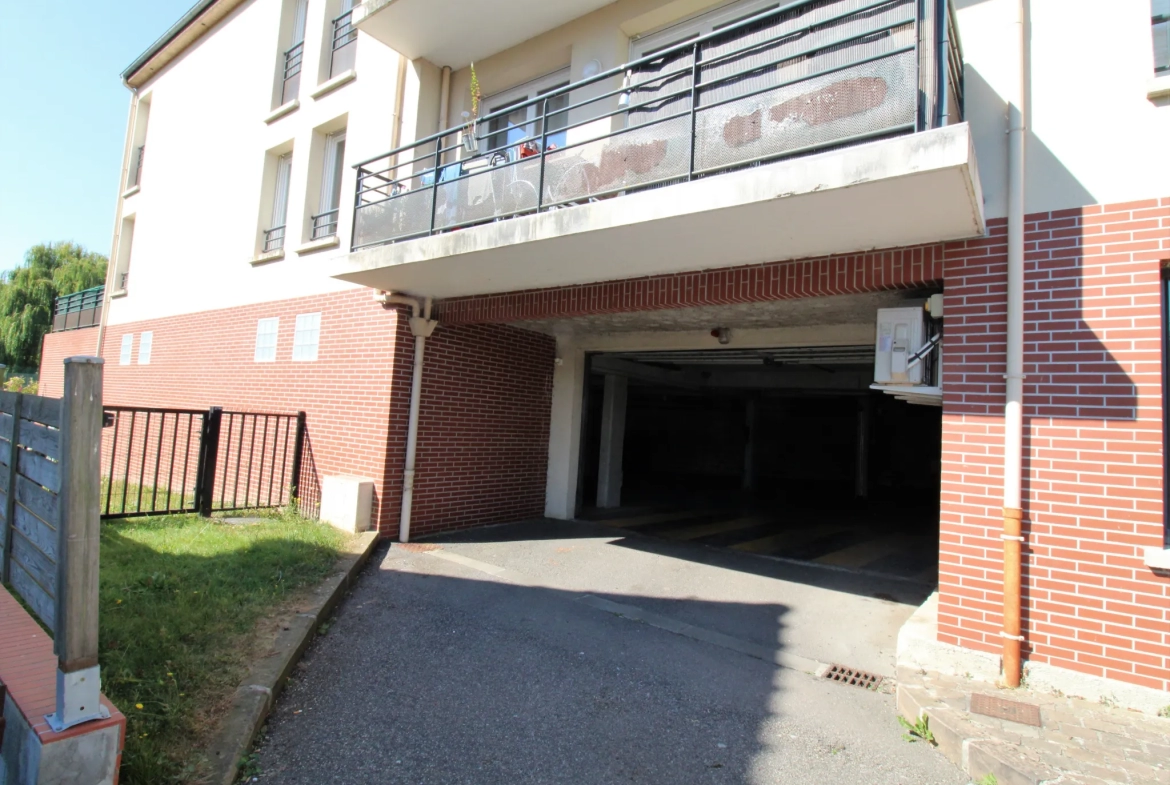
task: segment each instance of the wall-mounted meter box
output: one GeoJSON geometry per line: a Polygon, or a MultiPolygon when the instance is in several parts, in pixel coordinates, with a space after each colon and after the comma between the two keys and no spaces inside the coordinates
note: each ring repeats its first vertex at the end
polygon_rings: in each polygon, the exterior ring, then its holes
{"type": "Polygon", "coordinates": [[[913,307],[878,309],[874,382],[878,384],[902,384],[911,385],[922,384],[925,364],[920,362],[909,368],[910,358],[925,344],[925,312],[921,304],[913,307]]]}

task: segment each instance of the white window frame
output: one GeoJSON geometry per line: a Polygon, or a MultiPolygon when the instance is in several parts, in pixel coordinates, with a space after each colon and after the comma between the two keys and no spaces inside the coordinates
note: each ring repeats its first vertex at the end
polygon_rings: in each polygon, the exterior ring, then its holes
{"type": "MultiPolygon", "coordinates": [[[[566,67],[487,97],[481,101],[485,114],[489,114],[506,109],[509,105],[536,98],[546,93],[571,83],[571,69],[566,67]]],[[[539,142],[541,131],[539,125],[542,113],[540,103],[536,102],[526,108],[526,118],[523,123],[511,127],[532,127],[532,131],[527,137],[539,142]]],[[[507,128],[489,130],[490,123],[484,123],[479,136],[484,141],[483,151],[495,149],[496,145],[491,144],[491,138],[506,132],[507,128]]],[[[567,115],[560,123],[562,128],[570,123],[567,115]]],[[[509,156],[515,159],[516,155],[513,150],[509,150],[509,156]]],[[[557,133],[562,129],[558,128],[551,133],[557,133]]]]}
{"type": "Polygon", "coordinates": [[[153,331],[144,331],[139,335],[138,365],[149,365],[151,361],[153,338],[153,331]]]}
{"type": "Polygon", "coordinates": [[[119,364],[124,366],[132,364],[133,356],[134,333],[128,333],[123,335],[120,350],[119,364]]]}
{"type": "Polygon", "coordinates": [[[780,6],[782,3],[777,0],[738,0],[715,9],[675,22],[663,27],[632,38],[630,42],[630,60],[636,60],[654,52],[712,32],[746,18],[780,6]]]}
{"type": "Polygon", "coordinates": [[[254,352],[254,362],[275,362],[277,357],[279,329],[279,317],[259,318],[257,325],[256,338],[254,352]]]}
{"type": "Polygon", "coordinates": [[[294,335],[292,360],[299,362],[309,362],[318,360],[320,336],[321,312],[297,314],[294,335]]]}
{"type": "Polygon", "coordinates": [[[323,214],[340,208],[341,192],[341,182],[344,172],[344,159],[346,135],[346,129],[342,130],[326,136],[324,164],[322,170],[321,189],[318,214],[323,214]]]}
{"type": "MultiPolygon", "coordinates": [[[[269,230],[279,227],[287,225],[287,213],[292,170],[293,156],[291,151],[278,157],[276,168],[272,218],[269,230]]],[[[285,237],[289,236],[286,230],[285,237]]]]}

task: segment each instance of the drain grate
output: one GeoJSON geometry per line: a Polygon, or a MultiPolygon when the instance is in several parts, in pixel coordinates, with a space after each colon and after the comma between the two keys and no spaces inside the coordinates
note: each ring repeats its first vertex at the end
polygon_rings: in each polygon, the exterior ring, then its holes
{"type": "Polygon", "coordinates": [[[429,552],[440,550],[442,546],[432,543],[394,543],[394,548],[416,553],[429,552]]]}
{"type": "Polygon", "coordinates": [[[823,673],[823,678],[850,685],[872,690],[877,688],[883,680],[882,676],[839,665],[832,665],[823,673]]]}

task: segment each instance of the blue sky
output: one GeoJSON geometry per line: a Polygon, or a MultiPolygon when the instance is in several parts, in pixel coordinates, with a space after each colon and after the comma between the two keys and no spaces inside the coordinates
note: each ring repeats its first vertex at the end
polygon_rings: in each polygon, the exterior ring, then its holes
{"type": "Polygon", "coordinates": [[[17,266],[27,248],[39,242],[72,240],[103,254],[109,253],[130,94],[120,81],[120,72],[190,8],[196,0],[118,0],[109,3],[90,0],[60,0],[48,3],[0,0],[0,92],[5,106],[0,112],[0,271],[17,266]]]}

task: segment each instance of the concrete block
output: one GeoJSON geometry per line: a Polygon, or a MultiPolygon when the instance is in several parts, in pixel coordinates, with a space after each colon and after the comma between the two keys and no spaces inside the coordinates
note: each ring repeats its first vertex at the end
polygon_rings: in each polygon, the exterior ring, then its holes
{"type": "Polygon", "coordinates": [[[349,533],[357,533],[366,531],[370,528],[370,524],[374,484],[372,480],[350,476],[327,476],[322,479],[320,514],[321,520],[349,533]]]}

